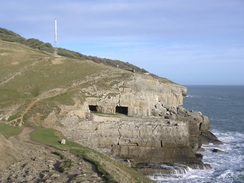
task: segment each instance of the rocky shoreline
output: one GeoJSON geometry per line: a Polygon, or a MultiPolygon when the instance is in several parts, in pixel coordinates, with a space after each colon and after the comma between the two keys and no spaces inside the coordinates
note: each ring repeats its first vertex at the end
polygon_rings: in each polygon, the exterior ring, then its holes
{"type": "Polygon", "coordinates": [[[142,172],[147,175],[153,172],[158,172],[158,164],[168,164],[172,165],[177,164],[181,164],[186,165],[192,168],[210,168],[210,166],[202,163],[202,155],[197,152],[201,149],[201,145],[210,143],[221,144],[222,142],[218,140],[216,136],[209,131],[209,120],[199,112],[189,111],[180,106],[176,108],[165,108],[166,112],[163,116],[159,116],[139,118],[120,116],[113,116],[99,115],[93,112],[91,120],[80,120],[74,117],[67,120],[62,121],[60,126],[55,128],[59,130],[69,139],[71,139],[79,143],[101,151],[115,157],[120,158],[130,162],[132,167],[142,172]]]}

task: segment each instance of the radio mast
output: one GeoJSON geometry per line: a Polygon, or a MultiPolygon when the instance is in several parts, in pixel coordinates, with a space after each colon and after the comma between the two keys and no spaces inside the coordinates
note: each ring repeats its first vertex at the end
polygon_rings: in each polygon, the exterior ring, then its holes
{"type": "Polygon", "coordinates": [[[54,21],[54,56],[57,56],[57,47],[58,35],[58,31],[57,28],[58,30],[57,25],[57,18],[55,18],[54,21]]]}

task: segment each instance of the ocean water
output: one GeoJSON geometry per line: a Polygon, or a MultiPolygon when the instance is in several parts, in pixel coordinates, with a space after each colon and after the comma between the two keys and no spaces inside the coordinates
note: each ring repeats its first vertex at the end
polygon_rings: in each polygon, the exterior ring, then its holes
{"type": "Polygon", "coordinates": [[[244,86],[187,86],[188,90],[187,96],[184,99],[184,107],[189,110],[200,111],[209,118],[211,126],[210,130],[225,144],[221,145],[204,145],[205,151],[199,153],[203,154],[203,162],[211,165],[212,169],[201,170],[195,169],[191,169],[187,167],[182,167],[175,171],[175,173],[170,175],[154,175],[149,177],[154,180],[155,180],[159,183],[163,183],[167,182],[171,183],[175,182],[180,183],[244,183],[244,86]],[[212,150],[216,148],[224,152],[218,153],[213,153],[212,150]]]}

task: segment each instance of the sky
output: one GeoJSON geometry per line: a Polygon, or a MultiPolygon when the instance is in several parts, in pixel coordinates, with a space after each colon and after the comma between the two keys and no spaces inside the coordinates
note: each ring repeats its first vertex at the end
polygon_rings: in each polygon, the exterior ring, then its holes
{"type": "Polygon", "coordinates": [[[29,0],[1,0],[0,13],[0,27],[11,30],[26,38],[36,38],[49,43],[53,44],[54,40],[54,18],[58,19],[58,47],[69,49],[87,55],[120,60],[131,63],[147,70],[159,76],[167,78],[177,83],[184,85],[244,85],[244,0],[43,0],[39,1],[29,0]]]}

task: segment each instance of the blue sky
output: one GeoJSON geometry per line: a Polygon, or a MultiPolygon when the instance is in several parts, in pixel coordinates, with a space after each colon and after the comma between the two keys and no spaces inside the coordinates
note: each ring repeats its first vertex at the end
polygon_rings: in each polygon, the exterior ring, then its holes
{"type": "Polygon", "coordinates": [[[54,18],[58,18],[58,46],[80,52],[83,54],[121,60],[132,63],[153,73],[166,78],[183,85],[192,84],[207,84],[232,85],[239,84],[244,85],[244,0],[43,0],[39,1],[27,0],[10,0],[1,2],[0,11],[0,27],[9,29],[27,38],[36,38],[46,42],[54,43],[54,18]]]}

